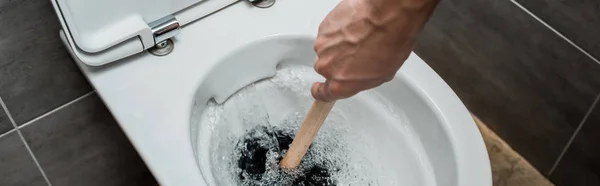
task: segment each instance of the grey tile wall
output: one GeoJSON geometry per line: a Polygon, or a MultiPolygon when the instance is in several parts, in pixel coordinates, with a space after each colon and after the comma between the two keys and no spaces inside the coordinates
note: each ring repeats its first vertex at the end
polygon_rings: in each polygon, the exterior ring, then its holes
{"type": "Polygon", "coordinates": [[[14,128],[14,127],[10,121],[6,113],[3,109],[4,108],[0,107],[0,135],[14,128]]]}
{"type": "Polygon", "coordinates": [[[600,108],[597,102],[595,109],[594,108],[578,133],[553,172],[551,173],[550,178],[557,186],[596,186],[600,185],[600,108]]]}
{"type": "Polygon", "coordinates": [[[153,185],[154,179],[120,128],[96,94],[92,94],[52,114],[26,126],[21,129],[23,135],[44,171],[53,185],[67,186],[71,185],[76,186],[82,185],[91,186],[96,185],[100,186],[113,185],[153,185]]]}
{"type": "Polygon", "coordinates": [[[84,94],[91,91],[90,86],[72,61],[59,39],[58,32],[60,26],[49,0],[0,0],[0,38],[0,93],[17,124],[20,125],[34,118],[84,94]]]}
{"type": "Polygon", "coordinates": [[[47,185],[39,168],[45,171],[52,185],[156,185],[155,180],[114,120],[95,94],[90,95],[67,106],[60,107],[92,91],[92,89],[64,48],[58,36],[59,24],[49,0],[0,0],[0,96],[6,105],[7,109],[19,127],[15,131],[13,124],[8,120],[7,113],[0,107],[0,185],[47,185]],[[25,143],[19,136],[17,131],[22,132],[33,153],[32,157],[27,150],[25,143]],[[33,161],[34,156],[38,160],[40,167],[33,161]]]}
{"type": "Polygon", "coordinates": [[[7,186],[36,186],[47,185],[47,184],[32,158],[25,147],[24,144],[16,131],[9,132],[0,138],[0,185],[7,186]]]}
{"type": "Polygon", "coordinates": [[[109,112],[95,93],[89,93],[35,120],[6,133],[0,134],[0,179],[0,185],[48,185],[39,169],[43,170],[50,184],[63,186],[96,185],[126,186],[133,185],[157,185],[152,175],[109,112]],[[31,150],[31,155],[27,150],[26,143],[31,150]],[[34,162],[33,157],[37,159],[39,166],[34,162]],[[23,140],[19,136],[18,132],[22,132],[23,140]]]}
{"type": "Polygon", "coordinates": [[[600,30],[600,1],[596,0],[515,0],[536,15],[538,17],[546,22],[558,31],[582,47],[597,58],[600,58],[600,38],[598,34],[600,30]]]}
{"type": "Polygon", "coordinates": [[[510,1],[506,0],[495,1],[485,0],[454,0],[441,2],[419,37],[414,51],[427,62],[453,89],[470,110],[478,116],[493,130],[544,174],[548,174],[574,132],[600,91],[600,65],[585,55],[510,1]]]}

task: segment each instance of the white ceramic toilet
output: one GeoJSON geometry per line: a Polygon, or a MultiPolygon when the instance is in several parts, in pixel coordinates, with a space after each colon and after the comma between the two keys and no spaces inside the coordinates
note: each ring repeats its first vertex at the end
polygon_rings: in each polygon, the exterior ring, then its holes
{"type": "MultiPolygon", "coordinates": [[[[339,0],[280,0],[276,1],[192,0],[51,0],[63,27],[60,36],[79,66],[98,93],[160,184],[166,186],[223,185],[215,168],[215,151],[219,150],[211,140],[224,137],[214,134],[215,127],[229,127],[224,124],[206,125],[202,121],[211,99],[225,106],[238,91],[260,80],[275,76],[280,65],[293,65],[309,68],[315,57],[312,46],[320,22],[339,0]]],[[[365,109],[366,114],[350,113],[351,120],[366,120],[379,121],[371,125],[348,125],[348,132],[368,136],[363,143],[378,152],[371,154],[378,160],[372,166],[384,169],[391,167],[391,177],[398,176],[395,182],[378,182],[382,185],[441,186],[491,186],[491,173],[487,153],[481,136],[468,111],[444,81],[415,54],[411,55],[394,79],[380,87],[360,94],[354,98],[339,101],[333,109],[342,113],[355,111],[353,107],[365,109]],[[402,123],[393,123],[396,114],[401,115],[402,123]],[[372,111],[381,107],[385,111],[372,111]]],[[[295,102],[276,97],[263,96],[268,112],[274,116],[307,108],[311,101],[295,102]]],[[[268,94],[257,82],[256,87],[259,96],[268,94]]],[[[300,93],[308,99],[308,90],[300,89],[300,93]]]]}

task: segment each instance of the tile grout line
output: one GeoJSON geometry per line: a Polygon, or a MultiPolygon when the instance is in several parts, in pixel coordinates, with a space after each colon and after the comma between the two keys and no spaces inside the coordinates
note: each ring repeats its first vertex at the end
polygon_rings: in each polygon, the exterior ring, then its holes
{"type": "Polygon", "coordinates": [[[4,110],[12,124],[14,128],[18,134],[21,140],[21,141],[24,145],[30,156],[33,160],[41,174],[44,179],[48,185],[48,186],[52,186],[45,172],[39,163],[37,159],[31,150],[23,135],[17,126],[16,122],[15,121],[9,111],[7,107],[1,97],[0,98],[0,104],[1,106],[4,110]]]}
{"type": "MultiPolygon", "coordinates": [[[[13,128],[8,131],[4,132],[5,133],[0,133],[0,138],[1,138],[9,134],[10,133],[14,132],[18,128],[14,126],[14,123],[12,123],[12,121],[11,120],[11,124],[13,124],[13,127],[13,128]]],[[[0,98],[0,109],[1,107],[4,111],[4,112],[7,116],[8,118],[9,114],[8,111],[1,97],[0,98]]]]}
{"type": "Polygon", "coordinates": [[[34,123],[39,120],[62,109],[74,103],[87,97],[96,92],[93,90],[79,97],[72,100],[45,113],[19,126],[16,127],[20,129],[23,128],[31,124],[32,123],[34,123]]]}
{"type": "Polygon", "coordinates": [[[14,128],[4,133],[0,134],[0,138],[1,138],[9,134],[10,133],[14,132],[16,129],[17,128],[12,127],[14,128]]]}
{"type": "Polygon", "coordinates": [[[593,103],[588,110],[574,132],[573,133],[569,140],[563,149],[561,153],[553,165],[548,173],[548,178],[553,173],[567,151],[579,133],[585,123],[597,105],[597,104],[600,100],[600,94],[598,94],[593,103]]]}
{"type": "Polygon", "coordinates": [[[524,11],[549,29],[567,42],[578,50],[598,64],[600,64],[600,60],[599,60],[582,48],[568,38],[548,24],[540,18],[534,14],[525,7],[519,3],[514,0],[510,0],[510,1],[524,11]]]}
{"type": "MultiPolygon", "coordinates": [[[[547,23],[526,8],[515,0],[509,0],[514,4],[521,9],[531,16],[536,20],[549,29],[568,43],[574,47],[592,60],[600,65],[600,60],[599,60],[589,53],[584,49],[572,41],[564,35],[547,23]]],[[[593,103],[579,124],[567,143],[563,149],[561,153],[551,168],[548,173],[549,178],[555,170],[562,159],[573,142],[590,115],[593,110],[596,106],[600,99],[600,94],[598,94],[593,103]]]]}

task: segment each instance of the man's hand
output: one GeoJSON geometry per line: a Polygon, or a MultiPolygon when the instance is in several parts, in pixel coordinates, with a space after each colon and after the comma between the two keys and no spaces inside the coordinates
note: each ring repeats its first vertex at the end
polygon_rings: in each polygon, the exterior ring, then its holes
{"type": "Polygon", "coordinates": [[[317,82],[313,84],[311,91],[314,98],[319,100],[328,101],[350,97],[361,91],[376,87],[392,79],[411,52],[414,39],[431,14],[438,0],[342,0],[326,17],[319,27],[319,32],[314,47],[318,57],[315,66],[315,70],[327,79],[324,83],[317,82]]]}

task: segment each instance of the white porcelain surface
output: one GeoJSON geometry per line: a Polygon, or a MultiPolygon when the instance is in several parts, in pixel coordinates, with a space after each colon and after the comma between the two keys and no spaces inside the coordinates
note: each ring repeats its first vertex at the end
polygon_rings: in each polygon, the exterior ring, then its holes
{"type": "MultiPolygon", "coordinates": [[[[228,171],[235,162],[230,161],[236,141],[231,139],[238,139],[246,132],[260,123],[277,126],[283,123],[291,124],[286,118],[297,113],[305,114],[312,101],[309,90],[312,82],[324,80],[311,69],[316,56],[312,48],[314,41],[312,37],[303,35],[279,35],[259,39],[235,49],[216,64],[201,83],[195,96],[192,119],[192,142],[194,146],[198,134],[198,152],[203,176],[210,185],[229,185],[230,174],[237,175],[228,171]],[[309,70],[299,80],[294,75],[304,71],[287,71],[286,81],[294,81],[292,86],[279,83],[275,86],[271,80],[261,81],[245,92],[244,96],[233,99],[229,98],[232,94],[251,83],[273,76],[277,65],[291,65],[309,70]],[[219,103],[228,100],[223,112],[228,114],[220,119],[214,114],[210,114],[209,118],[200,123],[206,104],[212,97],[219,103]],[[263,51],[270,51],[270,55],[264,55],[263,51]],[[212,178],[217,175],[220,179],[212,178]]],[[[465,114],[464,106],[458,105],[455,111],[440,111],[430,97],[403,71],[391,81],[375,89],[363,92],[349,99],[338,100],[324,125],[331,132],[335,127],[344,128],[344,135],[336,136],[341,140],[354,142],[342,145],[352,149],[353,156],[342,158],[368,167],[360,170],[367,179],[371,179],[382,185],[399,185],[430,186],[437,185],[450,186],[469,185],[467,181],[478,180],[473,178],[460,178],[459,174],[474,175],[473,170],[485,170],[485,166],[464,164],[459,163],[461,156],[471,156],[478,153],[463,150],[457,151],[453,134],[448,132],[455,128],[466,127],[451,121],[446,121],[442,113],[465,114]],[[355,161],[355,157],[367,159],[355,161]],[[474,153],[465,155],[461,153],[474,153]]],[[[428,69],[426,65],[407,67],[409,71],[418,71],[422,68],[428,69]]],[[[412,55],[409,63],[424,64],[412,55]]],[[[423,75],[436,76],[429,71],[423,75]]],[[[476,134],[473,141],[481,141],[476,134]]],[[[347,183],[353,179],[342,178],[347,183]]],[[[301,121],[296,121],[291,125],[298,125],[301,121]]],[[[452,96],[452,92],[445,92],[452,96]]],[[[344,142],[335,142],[339,145],[344,142]]]]}
{"type": "MultiPolygon", "coordinates": [[[[108,107],[161,185],[175,186],[180,185],[205,185],[200,169],[196,163],[191,136],[190,119],[196,91],[209,72],[217,63],[232,53],[237,48],[255,40],[275,35],[294,35],[293,37],[314,37],[320,22],[327,13],[337,4],[336,0],[287,0],[277,2],[273,7],[266,9],[258,9],[243,3],[236,4],[208,17],[186,26],[175,40],[175,49],[170,55],[159,57],[144,53],[101,67],[91,67],[81,63],[79,65],[108,107]]],[[[398,105],[424,106],[408,114],[415,118],[424,118],[437,121],[438,126],[424,125],[414,126],[415,130],[428,131],[420,138],[430,151],[428,155],[434,164],[456,164],[453,170],[440,170],[435,174],[454,175],[450,180],[455,180],[458,186],[491,186],[491,174],[487,154],[481,136],[467,110],[448,86],[417,56],[412,54],[397,75],[400,84],[391,84],[381,87],[384,92],[415,97],[414,103],[394,103],[398,105]],[[454,161],[439,161],[433,159],[445,156],[453,156],[454,161]],[[444,138],[448,139],[448,143],[435,143],[444,138]],[[407,87],[406,91],[398,90],[398,87],[407,87]],[[454,153],[450,154],[438,153],[441,151],[454,153]],[[428,109],[430,112],[416,112],[428,109]]],[[[265,50],[264,55],[274,55],[265,50]]],[[[234,89],[223,89],[224,93],[234,89]]],[[[436,183],[443,186],[447,183],[436,183]]]]}
{"type": "Polygon", "coordinates": [[[125,1],[115,0],[82,1],[78,0],[53,0],[51,1],[63,28],[68,42],[67,46],[71,52],[79,61],[92,66],[99,66],[134,55],[154,46],[155,40],[150,23],[168,15],[173,15],[181,27],[210,14],[236,2],[237,0],[204,1],[198,0],[129,0],[125,1]]]}

